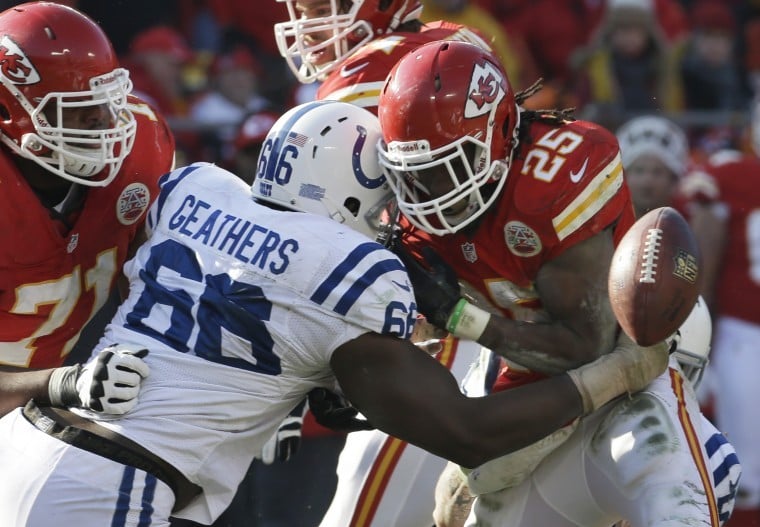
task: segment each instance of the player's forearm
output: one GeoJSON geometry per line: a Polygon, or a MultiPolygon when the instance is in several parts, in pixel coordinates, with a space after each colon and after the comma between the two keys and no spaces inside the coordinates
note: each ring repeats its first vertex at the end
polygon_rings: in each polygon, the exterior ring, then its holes
{"type": "Polygon", "coordinates": [[[634,393],[642,389],[668,368],[669,348],[664,341],[648,347],[639,346],[623,333],[619,338],[613,351],[592,362],[561,375],[501,392],[484,398],[467,400],[453,399],[447,407],[458,424],[468,415],[477,414],[464,429],[460,428],[461,435],[451,434],[445,439],[457,438],[460,443],[453,442],[451,447],[462,445],[466,448],[462,452],[450,451],[447,456],[465,466],[473,466],[493,457],[502,455],[531,444],[558,429],[575,417],[593,412],[620,395],[634,393]],[[472,439],[477,443],[467,445],[467,439],[472,439]],[[475,432],[471,438],[466,434],[475,432]],[[502,447],[509,450],[499,452],[502,447]]]}
{"type": "Polygon", "coordinates": [[[42,401],[48,401],[48,385],[52,369],[38,370],[29,370],[8,366],[0,366],[0,415],[4,415],[15,408],[24,405],[32,398],[42,401]]]}
{"type": "MultiPolygon", "coordinates": [[[[510,453],[534,443],[562,427],[583,413],[583,401],[577,388],[567,375],[560,375],[534,384],[525,385],[483,398],[464,401],[460,411],[469,416],[467,429],[462,429],[460,437],[447,437],[445,447],[448,451],[443,456],[467,468],[475,467],[491,459],[510,453]]],[[[464,423],[464,416],[457,416],[459,421],[464,423]]]]}
{"type": "Polygon", "coordinates": [[[456,335],[474,340],[498,354],[530,370],[551,375],[560,373],[595,359],[594,351],[597,347],[559,322],[531,322],[517,321],[501,316],[491,314],[471,304],[467,304],[458,318],[454,316],[450,317],[458,323],[449,325],[449,331],[456,335]]]}

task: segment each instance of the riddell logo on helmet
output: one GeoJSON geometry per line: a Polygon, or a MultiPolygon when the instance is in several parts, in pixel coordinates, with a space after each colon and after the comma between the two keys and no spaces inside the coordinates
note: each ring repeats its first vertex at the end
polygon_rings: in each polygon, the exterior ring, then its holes
{"type": "Polygon", "coordinates": [[[96,86],[108,86],[115,83],[124,75],[120,73],[111,72],[94,79],[94,81],[96,86]]]}
{"type": "Polygon", "coordinates": [[[472,74],[468,91],[469,96],[465,104],[464,118],[474,118],[488,113],[496,105],[502,100],[506,92],[506,82],[501,73],[488,61],[483,64],[475,64],[472,74]]]}
{"type": "Polygon", "coordinates": [[[420,141],[404,142],[393,141],[388,146],[389,153],[412,154],[430,152],[429,142],[425,140],[420,141]]]}
{"type": "Polygon", "coordinates": [[[3,36],[0,40],[0,74],[14,84],[27,85],[36,83],[40,81],[40,76],[30,61],[17,45],[7,36],[3,36]]]}

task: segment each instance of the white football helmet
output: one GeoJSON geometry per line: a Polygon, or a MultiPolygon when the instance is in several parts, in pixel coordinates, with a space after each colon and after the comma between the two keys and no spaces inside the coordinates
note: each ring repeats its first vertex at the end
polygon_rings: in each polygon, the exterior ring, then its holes
{"type": "Polygon", "coordinates": [[[312,5],[325,12],[319,16],[304,17],[296,10],[296,4],[305,5],[304,0],[276,0],[287,4],[290,21],[274,24],[275,37],[279,51],[298,80],[303,83],[310,83],[322,78],[334,69],[356,48],[376,38],[396,30],[399,26],[407,22],[418,19],[422,10],[422,3],[418,0],[323,0],[319,2],[311,1],[312,5]],[[327,50],[333,52],[335,59],[318,64],[314,59],[322,52],[327,50]]]}
{"type": "Polygon", "coordinates": [[[680,327],[669,339],[672,352],[678,361],[684,376],[688,378],[695,389],[699,384],[709,360],[709,354],[711,346],[712,326],[711,316],[703,298],[699,296],[691,313],[680,327]]]}
{"type": "Polygon", "coordinates": [[[688,158],[688,143],[684,131],[672,121],[658,116],[642,116],[631,119],[621,126],[616,133],[619,144],[623,166],[625,170],[642,155],[648,154],[653,155],[662,161],[676,176],[680,177],[684,175],[686,171],[688,158]]]}
{"type": "Polygon", "coordinates": [[[381,136],[379,122],[373,113],[354,105],[337,101],[315,101],[294,107],[277,120],[266,137],[258,160],[257,171],[252,187],[254,196],[258,199],[291,210],[307,212],[329,217],[376,240],[384,212],[394,197],[378,164],[375,145],[381,136]]]}

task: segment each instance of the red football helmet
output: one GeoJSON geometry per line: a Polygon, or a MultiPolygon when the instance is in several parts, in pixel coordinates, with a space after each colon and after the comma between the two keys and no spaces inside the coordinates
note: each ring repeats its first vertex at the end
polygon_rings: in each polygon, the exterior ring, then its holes
{"type": "Polygon", "coordinates": [[[57,175],[71,181],[87,186],[104,186],[112,181],[132,147],[136,130],[136,120],[127,107],[127,97],[132,87],[127,70],[118,67],[117,57],[108,38],[96,23],[72,8],[51,2],[33,2],[12,7],[0,14],[0,140],[18,155],[31,160],[57,175]]]}
{"type": "Polygon", "coordinates": [[[520,115],[510,83],[502,66],[491,53],[473,44],[453,41],[441,41],[426,44],[406,55],[392,68],[379,98],[378,114],[383,132],[383,141],[379,145],[380,161],[397,197],[399,208],[412,223],[432,234],[441,235],[457,232],[483,214],[494,201],[503,187],[517,142],[520,115]],[[438,179],[433,186],[430,178],[438,179]]]}
{"type": "Polygon", "coordinates": [[[346,58],[355,48],[395,30],[402,24],[419,18],[422,8],[420,0],[276,0],[287,4],[290,21],[275,24],[274,29],[278,48],[288,65],[300,82],[310,83],[324,77],[346,58]],[[324,53],[332,53],[335,57],[327,60],[323,57],[324,53]]]}

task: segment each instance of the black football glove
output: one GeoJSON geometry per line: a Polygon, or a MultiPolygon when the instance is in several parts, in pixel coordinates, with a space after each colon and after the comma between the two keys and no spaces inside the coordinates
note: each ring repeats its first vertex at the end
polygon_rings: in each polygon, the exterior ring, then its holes
{"type": "Polygon", "coordinates": [[[308,395],[309,406],[316,421],[321,425],[332,430],[340,432],[351,432],[363,430],[371,430],[375,428],[365,419],[358,417],[358,410],[354,407],[343,397],[329,390],[322,388],[315,388],[310,391],[308,395]]]}
{"type": "Polygon", "coordinates": [[[290,413],[283,421],[276,432],[265,444],[259,457],[264,464],[270,465],[276,461],[285,462],[292,458],[300,446],[302,432],[303,420],[307,410],[307,400],[303,399],[290,413]]]}
{"type": "Polygon", "coordinates": [[[413,287],[418,310],[430,323],[439,328],[446,330],[449,317],[454,308],[462,297],[461,290],[455,271],[430,247],[423,247],[421,251],[424,260],[424,264],[416,260],[400,243],[396,243],[392,250],[402,261],[406,267],[408,275],[413,287]]]}

